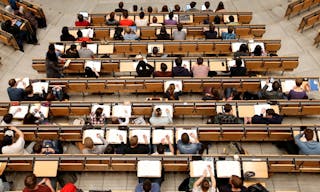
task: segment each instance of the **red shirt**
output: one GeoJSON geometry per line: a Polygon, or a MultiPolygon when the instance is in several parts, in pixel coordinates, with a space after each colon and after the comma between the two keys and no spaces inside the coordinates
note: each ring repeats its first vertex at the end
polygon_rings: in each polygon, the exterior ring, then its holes
{"type": "Polygon", "coordinates": [[[92,40],[88,37],[80,37],[82,38],[78,38],[77,41],[84,42],[82,41],[90,42],[92,40]]]}
{"type": "Polygon", "coordinates": [[[119,23],[120,25],[121,26],[133,26],[135,24],[134,21],[133,21],[129,19],[122,19],[122,21],[121,19],[119,23]]]}
{"type": "Polygon", "coordinates": [[[33,190],[26,188],[23,189],[23,192],[51,192],[50,188],[48,186],[44,185],[37,185],[36,189],[33,190]]]}
{"type": "Polygon", "coordinates": [[[81,21],[83,22],[77,21],[75,22],[75,26],[88,26],[91,24],[86,20],[81,21]]]}

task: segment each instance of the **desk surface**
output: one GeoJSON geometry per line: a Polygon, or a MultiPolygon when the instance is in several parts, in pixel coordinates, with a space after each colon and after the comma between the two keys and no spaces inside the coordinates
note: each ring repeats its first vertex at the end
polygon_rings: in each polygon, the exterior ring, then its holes
{"type": "Polygon", "coordinates": [[[265,162],[244,162],[242,163],[243,167],[243,172],[251,171],[255,172],[255,176],[251,178],[268,178],[268,170],[267,163],[265,162]]]}
{"type": "Polygon", "coordinates": [[[35,161],[34,166],[34,168],[33,173],[38,177],[56,177],[58,168],[58,161],[35,161]]]}

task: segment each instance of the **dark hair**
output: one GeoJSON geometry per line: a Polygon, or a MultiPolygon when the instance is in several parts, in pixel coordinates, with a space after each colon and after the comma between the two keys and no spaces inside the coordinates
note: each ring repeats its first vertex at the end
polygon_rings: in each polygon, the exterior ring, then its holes
{"type": "Polygon", "coordinates": [[[58,58],[55,52],[55,48],[54,44],[49,44],[48,50],[46,55],[46,59],[48,59],[50,61],[57,62],[58,60],[58,58]]]}
{"type": "Polygon", "coordinates": [[[302,85],[303,81],[303,79],[301,78],[297,78],[295,81],[296,86],[299,87],[302,85]]]}
{"type": "Polygon", "coordinates": [[[161,12],[169,12],[167,4],[166,6],[165,4],[162,8],[161,12]]]}
{"type": "Polygon", "coordinates": [[[275,113],[274,109],[267,109],[266,112],[267,115],[275,115],[275,113]]]}
{"type": "Polygon", "coordinates": [[[197,59],[197,63],[198,65],[202,65],[203,63],[203,58],[202,57],[198,57],[197,59]]]}
{"type": "Polygon", "coordinates": [[[124,19],[128,18],[129,15],[127,10],[124,10],[126,11],[122,11],[124,12],[122,13],[124,18],[126,18],[124,19]]]}
{"type": "Polygon", "coordinates": [[[180,8],[179,4],[175,4],[177,5],[174,5],[174,11],[179,12],[181,8],[180,8]]]}
{"type": "Polygon", "coordinates": [[[257,45],[254,50],[253,53],[254,56],[261,56],[262,54],[262,47],[259,45],[257,45]]]}
{"type": "Polygon", "coordinates": [[[170,20],[172,20],[174,15],[173,12],[170,12],[168,16],[170,20]]]}
{"type": "Polygon", "coordinates": [[[190,7],[193,8],[196,6],[196,2],[192,1],[190,4],[190,7]]]}
{"type": "Polygon", "coordinates": [[[81,22],[85,19],[84,18],[82,14],[78,14],[78,18],[79,22],[81,22]]]}
{"type": "Polygon", "coordinates": [[[133,11],[136,12],[137,12],[138,8],[138,6],[137,5],[133,5],[133,11]]]}
{"type": "Polygon", "coordinates": [[[143,11],[139,13],[140,20],[141,19],[143,19],[145,15],[145,13],[143,11]]]}
{"type": "Polygon", "coordinates": [[[118,3],[119,8],[123,8],[124,4],[122,1],[118,3]]]}
{"type": "Polygon", "coordinates": [[[25,89],[25,94],[28,95],[33,93],[33,86],[32,85],[28,85],[25,89]]]}
{"type": "Polygon", "coordinates": [[[224,110],[227,114],[228,113],[232,110],[232,106],[231,105],[227,103],[227,104],[224,105],[224,110]]]}
{"type": "Polygon", "coordinates": [[[181,140],[183,144],[188,144],[190,141],[189,135],[187,133],[183,133],[181,136],[181,140]]]}
{"type": "Polygon", "coordinates": [[[168,68],[166,64],[165,63],[161,63],[161,66],[160,67],[162,72],[165,72],[167,69],[168,68]]]}
{"type": "Polygon", "coordinates": [[[7,124],[10,124],[12,122],[13,116],[12,114],[8,113],[9,114],[5,114],[3,117],[3,121],[7,124]]]}
{"type": "Polygon", "coordinates": [[[36,142],[33,147],[33,151],[36,155],[37,154],[41,153],[42,149],[42,143],[40,142],[36,142]]]}
{"type": "Polygon", "coordinates": [[[111,12],[109,15],[109,20],[112,21],[113,21],[115,16],[115,12],[111,12]]]}
{"type": "Polygon", "coordinates": [[[81,42],[81,47],[87,47],[87,43],[88,42],[85,41],[81,42]]]}
{"type": "Polygon", "coordinates": [[[182,58],[181,57],[177,57],[179,58],[175,59],[175,62],[176,66],[181,66],[182,64],[182,58]]]}
{"type": "Polygon", "coordinates": [[[36,187],[37,183],[37,179],[35,174],[29,174],[31,175],[27,175],[24,181],[25,187],[32,190],[36,187]]]}
{"type": "Polygon", "coordinates": [[[103,109],[99,107],[99,108],[96,109],[95,114],[97,119],[99,119],[101,117],[103,110],[103,109]]]}
{"type": "Polygon", "coordinates": [[[81,30],[79,29],[77,32],[77,34],[78,38],[84,37],[83,36],[83,34],[81,30]]]}
{"type": "Polygon", "coordinates": [[[231,15],[227,18],[229,18],[229,22],[234,22],[234,17],[235,16],[231,15]]]}
{"type": "Polygon", "coordinates": [[[108,144],[104,152],[104,154],[114,154],[115,152],[115,150],[113,146],[114,145],[108,144]]]}
{"type": "Polygon", "coordinates": [[[148,179],[146,179],[143,183],[143,190],[146,192],[150,192],[152,187],[152,184],[150,180],[148,179]]]}
{"type": "Polygon", "coordinates": [[[233,33],[234,27],[232,26],[228,26],[228,33],[233,33]]]}
{"type": "Polygon", "coordinates": [[[74,50],[78,47],[74,44],[72,44],[70,47],[71,50],[74,50]]]}
{"type": "Polygon", "coordinates": [[[183,29],[183,25],[180,23],[176,25],[178,26],[177,27],[178,31],[181,31],[183,29]]]}
{"type": "Polygon", "coordinates": [[[224,9],[224,5],[222,1],[220,1],[215,11],[218,11],[224,9]]]}
{"type": "Polygon", "coordinates": [[[235,63],[237,67],[241,67],[242,63],[242,60],[240,58],[236,58],[235,63]]]}
{"type": "Polygon", "coordinates": [[[160,34],[167,34],[167,31],[165,26],[161,26],[160,30],[160,34]]]}
{"type": "Polygon", "coordinates": [[[13,137],[8,135],[6,135],[3,137],[2,146],[2,147],[10,145],[13,143],[13,137]]]}
{"type": "Polygon", "coordinates": [[[305,137],[307,141],[313,140],[314,134],[313,130],[309,129],[305,129],[304,131],[305,137]]]}
{"type": "Polygon", "coordinates": [[[214,18],[213,22],[215,23],[213,24],[220,24],[221,22],[221,17],[220,19],[219,15],[216,15],[214,18]]]}
{"type": "Polygon", "coordinates": [[[208,191],[210,187],[209,181],[206,179],[204,179],[201,183],[201,189],[204,191],[208,191]]]}
{"type": "Polygon", "coordinates": [[[204,4],[207,9],[210,7],[210,2],[208,1],[207,0],[204,4]]]}
{"type": "Polygon", "coordinates": [[[211,31],[211,32],[215,31],[215,27],[211,22],[209,26],[209,31],[211,31]]]}
{"type": "Polygon", "coordinates": [[[61,33],[62,31],[62,35],[66,36],[70,34],[69,33],[68,27],[65,26],[63,27],[61,33]]]}
{"type": "Polygon", "coordinates": [[[10,79],[8,82],[9,86],[12,87],[16,85],[16,80],[14,79],[10,79]]]}
{"type": "Polygon", "coordinates": [[[241,178],[239,176],[233,175],[232,175],[230,179],[230,181],[234,188],[238,188],[237,189],[242,187],[243,186],[243,182],[241,178]]]}
{"type": "Polygon", "coordinates": [[[273,91],[278,91],[280,88],[280,83],[278,81],[274,81],[272,84],[272,87],[273,91]]]}
{"type": "Polygon", "coordinates": [[[153,8],[150,6],[149,5],[147,9],[148,13],[152,13],[153,12],[153,8]]]}
{"type": "Polygon", "coordinates": [[[38,120],[33,114],[29,112],[29,113],[26,114],[23,120],[23,124],[36,124],[37,119],[38,120]]]}
{"type": "Polygon", "coordinates": [[[249,50],[247,45],[245,44],[241,44],[238,51],[240,52],[247,53],[249,50]]]}
{"type": "Polygon", "coordinates": [[[159,53],[159,51],[158,46],[157,48],[156,46],[152,48],[152,53],[155,54],[159,53]]]}
{"type": "Polygon", "coordinates": [[[157,150],[158,154],[164,154],[165,150],[165,146],[161,143],[158,145],[157,146],[157,150]]]}

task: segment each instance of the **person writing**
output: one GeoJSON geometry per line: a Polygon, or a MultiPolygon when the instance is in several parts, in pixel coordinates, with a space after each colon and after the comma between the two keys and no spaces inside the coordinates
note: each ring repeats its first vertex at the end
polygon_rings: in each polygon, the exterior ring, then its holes
{"type": "Polygon", "coordinates": [[[211,181],[211,185],[210,186],[210,182],[205,178],[207,174],[207,170],[206,169],[203,171],[203,175],[194,183],[193,187],[192,192],[215,192],[216,184],[215,178],[210,165],[208,165],[208,168],[210,176],[211,181]]]}

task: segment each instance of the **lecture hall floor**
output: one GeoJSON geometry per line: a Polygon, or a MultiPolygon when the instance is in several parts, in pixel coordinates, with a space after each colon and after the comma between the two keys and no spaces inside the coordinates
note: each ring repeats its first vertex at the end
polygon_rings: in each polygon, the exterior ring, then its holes
{"type": "MultiPolygon", "coordinates": [[[[87,11],[91,13],[109,12],[117,6],[117,1],[103,0],[57,0],[53,1],[49,0],[30,0],[39,4],[43,8],[47,18],[48,28],[38,30],[40,45],[25,45],[25,52],[14,51],[11,47],[0,45],[0,56],[2,59],[0,67],[0,101],[9,101],[6,91],[7,83],[10,78],[17,77],[41,78],[46,76],[43,74],[39,74],[31,68],[31,58],[44,58],[49,42],[55,41],[59,41],[60,33],[62,26],[72,26],[78,12],[81,11],[87,11]]],[[[235,11],[253,11],[253,17],[252,24],[266,24],[266,32],[263,39],[281,39],[281,48],[277,55],[284,56],[299,56],[299,67],[293,72],[284,74],[292,76],[319,76],[320,62],[319,47],[318,49],[313,46],[313,40],[316,35],[318,27],[307,30],[302,34],[296,31],[303,15],[311,12],[307,12],[288,20],[283,17],[289,0],[256,0],[252,1],[246,0],[224,0],[226,10],[235,11]]],[[[79,175],[77,185],[84,190],[93,189],[108,189],[127,190],[132,191],[137,183],[136,175],[132,173],[91,173],[87,172],[79,175]]],[[[268,180],[259,180],[266,183],[267,187],[270,191],[284,191],[315,192],[319,191],[320,185],[319,181],[320,179],[320,174],[273,174],[268,180]]],[[[248,150],[250,154],[283,154],[275,146],[270,143],[245,143],[244,147],[248,150]]],[[[177,187],[186,176],[183,174],[167,173],[165,181],[162,186],[162,191],[176,191],[177,187]]],[[[138,4],[137,2],[144,7],[151,5],[160,7],[165,4],[172,8],[176,1],[169,1],[164,0],[152,1],[145,0],[133,1],[124,0],[125,4],[125,8],[131,10],[133,4],[138,4]]],[[[72,96],[71,100],[92,100],[99,101],[122,100],[131,99],[130,95],[121,97],[115,96],[102,97],[97,95],[84,97],[80,96],[72,96]]],[[[284,123],[300,123],[317,124],[319,121],[319,117],[311,117],[309,118],[287,118],[284,123]]],[[[8,177],[15,182],[16,190],[22,189],[24,174],[20,173],[13,173],[8,177]]],[[[210,153],[216,153],[221,152],[225,144],[221,143],[215,143],[210,148],[210,153]]],[[[190,1],[180,0],[179,3],[182,7],[190,1]]],[[[210,1],[212,8],[216,7],[218,1],[210,1]]],[[[73,146],[69,146],[68,151],[77,152],[73,146]]],[[[203,1],[196,0],[198,8],[203,1]]],[[[135,100],[144,99],[144,97],[134,97],[135,100]]],[[[205,120],[198,119],[198,123],[204,123],[205,120]]],[[[179,120],[183,123],[188,123],[188,120],[179,120]]],[[[319,7],[312,10],[318,10],[319,7]]]]}

